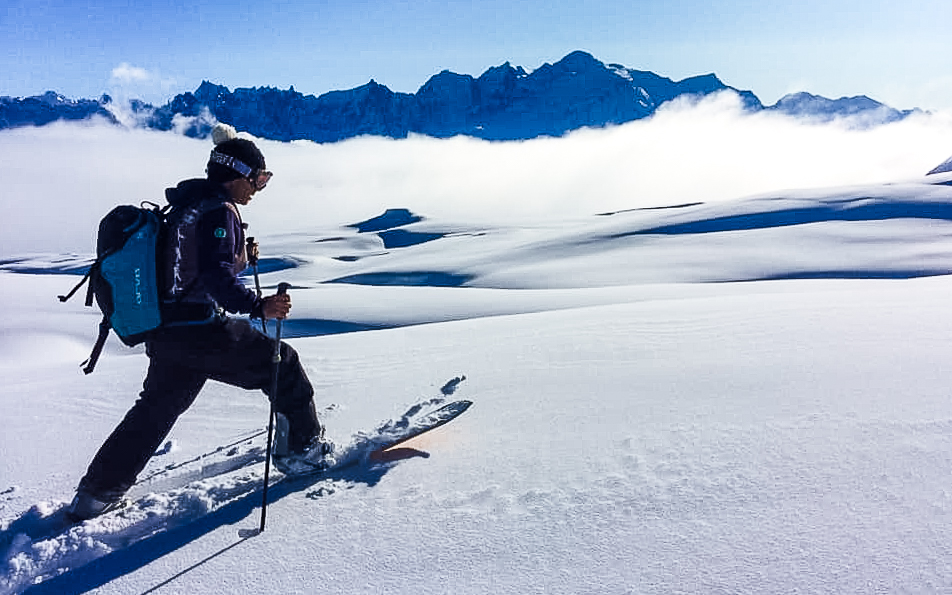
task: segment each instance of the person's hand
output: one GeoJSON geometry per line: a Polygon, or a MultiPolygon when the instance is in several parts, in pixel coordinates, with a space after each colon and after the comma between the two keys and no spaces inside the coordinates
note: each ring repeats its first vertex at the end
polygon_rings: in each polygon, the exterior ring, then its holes
{"type": "Polygon", "coordinates": [[[262,314],[265,319],[283,319],[287,317],[291,308],[291,299],[289,294],[276,294],[263,298],[262,303],[262,314]]]}

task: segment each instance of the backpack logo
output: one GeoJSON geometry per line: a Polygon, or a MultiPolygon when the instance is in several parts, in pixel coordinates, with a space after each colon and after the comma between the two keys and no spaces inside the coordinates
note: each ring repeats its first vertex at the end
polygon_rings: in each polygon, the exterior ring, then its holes
{"type": "Polygon", "coordinates": [[[134,271],[134,275],[135,283],[134,287],[135,297],[136,304],[141,306],[143,300],[142,295],[142,279],[141,268],[136,268],[134,271]]]}

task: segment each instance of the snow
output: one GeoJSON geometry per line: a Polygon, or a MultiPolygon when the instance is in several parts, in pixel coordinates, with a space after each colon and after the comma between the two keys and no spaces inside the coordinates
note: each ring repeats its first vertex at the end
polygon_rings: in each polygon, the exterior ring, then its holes
{"type": "MultiPolygon", "coordinates": [[[[256,203],[244,211],[265,259],[262,285],[291,282],[294,309],[284,328],[316,387],[316,403],[331,437],[341,442],[438,395],[446,380],[464,374],[455,396],[475,403],[456,421],[405,444],[392,461],[273,487],[266,532],[246,539],[260,515],[261,465],[145,497],[145,506],[83,523],[66,533],[36,538],[71,492],[96,449],[136,398],[148,360],[111,338],[95,373],[85,378],[78,368],[94,341],[99,316],[78,298],[61,305],[54,297],[70,289],[89,254],[41,250],[0,253],[0,364],[4,426],[0,442],[0,593],[596,593],[937,593],[952,589],[952,404],[948,397],[947,348],[952,326],[948,297],[952,291],[952,173],[880,183],[781,191],[685,206],[515,220],[499,209],[479,220],[429,215],[399,228],[421,243],[388,248],[379,234],[333,223],[255,226],[256,203]]],[[[266,425],[267,404],[260,394],[210,382],[149,466],[156,470],[247,439],[266,425]]],[[[697,193],[669,204],[694,202],[697,193]]]]}

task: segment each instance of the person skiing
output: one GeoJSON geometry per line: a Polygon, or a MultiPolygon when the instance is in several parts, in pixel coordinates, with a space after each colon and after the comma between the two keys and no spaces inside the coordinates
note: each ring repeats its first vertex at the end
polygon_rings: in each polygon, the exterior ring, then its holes
{"type": "Polygon", "coordinates": [[[165,192],[172,209],[158,269],[162,291],[162,324],[146,341],[149,368],[138,400],[98,450],[81,480],[67,514],[76,521],[92,518],[114,508],[171,430],[178,417],[189,408],[207,380],[211,379],[248,389],[260,389],[271,399],[280,433],[274,451],[274,465],[285,474],[302,474],[322,471],[333,464],[333,444],[326,440],[313,403],[313,389],[294,349],[280,342],[280,363],[274,364],[275,340],[253,327],[248,319],[227,316],[225,312],[250,314],[251,318],[285,319],[291,308],[290,295],[277,293],[263,298],[243,285],[238,276],[249,264],[244,229],[238,208],[248,204],[268,183],[273,174],[267,170],[263,154],[252,141],[238,137],[233,127],[219,124],[213,132],[215,146],[207,163],[206,178],[185,180],[165,192]],[[270,394],[274,365],[278,365],[278,394],[270,394]]]}

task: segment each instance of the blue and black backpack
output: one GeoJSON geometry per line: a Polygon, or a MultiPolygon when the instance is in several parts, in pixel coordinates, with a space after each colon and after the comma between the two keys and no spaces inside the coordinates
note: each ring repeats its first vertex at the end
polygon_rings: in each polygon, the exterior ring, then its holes
{"type": "Polygon", "coordinates": [[[162,325],[160,302],[159,258],[163,239],[166,233],[166,221],[169,207],[162,208],[152,203],[145,202],[139,207],[129,205],[117,206],[100,221],[97,239],[97,257],[84,278],[66,295],[58,297],[62,303],[70,299],[84,283],[89,282],[85,306],[92,306],[93,296],[103,314],[98,338],[90,356],[82,365],[86,374],[93,372],[111,328],[128,347],[144,342],[154,330],[162,325]]]}

